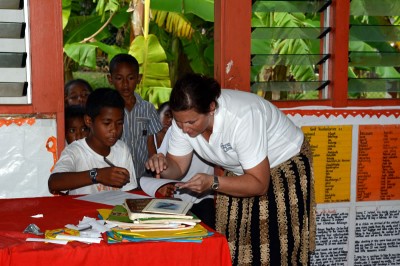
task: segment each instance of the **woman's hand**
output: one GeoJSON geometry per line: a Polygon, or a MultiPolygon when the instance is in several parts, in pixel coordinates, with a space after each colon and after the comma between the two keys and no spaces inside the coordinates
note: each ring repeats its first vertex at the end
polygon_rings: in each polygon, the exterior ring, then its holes
{"type": "Polygon", "coordinates": [[[175,186],[180,189],[188,189],[195,192],[200,194],[210,189],[213,182],[213,176],[211,175],[206,174],[202,173],[197,173],[199,174],[194,175],[190,180],[184,183],[177,183],[175,186]]]}
{"type": "Polygon", "coordinates": [[[175,189],[175,188],[174,184],[167,184],[162,186],[157,190],[157,194],[158,193],[164,197],[173,197],[175,189]]]}
{"type": "Polygon", "coordinates": [[[145,166],[147,170],[151,170],[155,175],[156,178],[161,178],[161,173],[168,168],[167,161],[165,156],[163,153],[159,153],[153,155],[146,161],[145,166]]]}

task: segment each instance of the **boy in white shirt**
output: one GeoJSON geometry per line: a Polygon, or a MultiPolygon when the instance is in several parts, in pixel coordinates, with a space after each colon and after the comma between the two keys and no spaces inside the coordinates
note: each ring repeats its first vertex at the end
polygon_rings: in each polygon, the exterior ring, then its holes
{"type": "Polygon", "coordinates": [[[107,190],[116,190],[121,189],[125,191],[133,189],[137,187],[135,172],[131,155],[128,148],[124,142],[119,139],[122,134],[124,119],[124,100],[117,91],[105,88],[103,89],[96,89],[89,97],[86,104],[86,110],[84,118],[86,124],[90,130],[89,137],[75,141],[66,147],[62,154],[49,178],[48,183],[49,189],[51,193],[59,193],[63,191],[69,191],[69,194],[89,194],[107,190]]]}

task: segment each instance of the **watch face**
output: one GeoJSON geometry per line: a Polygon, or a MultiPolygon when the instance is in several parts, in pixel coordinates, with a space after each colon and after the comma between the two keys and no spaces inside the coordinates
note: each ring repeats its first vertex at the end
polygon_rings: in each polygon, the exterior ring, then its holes
{"type": "Polygon", "coordinates": [[[212,185],[212,189],[215,190],[217,190],[219,187],[219,181],[217,176],[214,176],[214,180],[212,185]]]}
{"type": "Polygon", "coordinates": [[[98,183],[96,178],[97,176],[97,169],[91,169],[89,172],[89,177],[90,175],[93,184],[97,184],[98,183]]]}

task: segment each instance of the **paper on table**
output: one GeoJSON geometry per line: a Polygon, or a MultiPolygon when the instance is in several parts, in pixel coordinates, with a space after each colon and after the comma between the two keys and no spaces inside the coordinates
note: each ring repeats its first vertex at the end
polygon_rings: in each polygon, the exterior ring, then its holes
{"type": "Polygon", "coordinates": [[[31,242],[42,242],[58,244],[66,245],[68,242],[68,240],[57,240],[51,239],[35,238],[27,238],[26,241],[31,242]]]}
{"type": "Polygon", "coordinates": [[[102,240],[102,238],[95,238],[87,237],[75,236],[62,234],[58,234],[57,236],[56,234],[56,239],[61,240],[78,241],[88,243],[100,243],[102,240]]]}
{"type": "Polygon", "coordinates": [[[162,179],[150,177],[141,177],[140,180],[140,185],[142,189],[144,192],[152,197],[155,197],[156,191],[162,186],[169,183],[175,183],[180,181],[168,179],[162,179]]]}
{"type": "Polygon", "coordinates": [[[83,196],[75,198],[75,199],[87,201],[92,202],[100,203],[113,206],[122,204],[125,200],[130,198],[134,199],[149,198],[148,196],[134,194],[118,190],[112,190],[110,191],[103,191],[98,193],[90,194],[83,196]]]}

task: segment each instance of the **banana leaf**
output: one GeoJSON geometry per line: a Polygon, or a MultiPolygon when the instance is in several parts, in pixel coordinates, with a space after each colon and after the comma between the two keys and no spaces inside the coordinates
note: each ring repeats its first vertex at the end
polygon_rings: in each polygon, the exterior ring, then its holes
{"type": "Polygon", "coordinates": [[[132,13],[127,12],[128,6],[126,6],[117,11],[117,12],[114,16],[111,21],[111,23],[114,27],[119,28],[123,26],[130,20],[131,14],[132,13]]]}
{"type": "MultiPolygon", "coordinates": [[[[103,24],[101,21],[101,17],[97,16],[92,16],[87,19],[80,17],[84,20],[79,27],[74,28],[72,31],[64,35],[64,44],[70,44],[74,43],[79,42],[87,38],[93,34],[99,29],[100,29],[103,24]]],[[[102,40],[111,36],[110,32],[109,31],[106,26],[95,38],[98,41],[102,40]]]]}
{"type": "Polygon", "coordinates": [[[68,23],[69,18],[71,13],[71,0],[62,0],[62,15],[63,29],[65,28],[68,23]]]}
{"type": "Polygon", "coordinates": [[[152,0],[150,5],[151,9],[160,10],[171,12],[184,13],[191,13],[201,18],[206,21],[214,22],[214,1],[212,0],[156,0],[152,0]]]}
{"type": "Polygon", "coordinates": [[[93,42],[89,44],[95,45],[101,50],[107,54],[108,54],[109,61],[110,60],[116,55],[120,53],[128,53],[128,50],[125,49],[115,45],[108,45],[101,42],[93,42]]]}
{"type": "MultiPolygon", "coordinates": [[[[151,95],[152,99],[164,99],[165,97],[158,96],[159,90],[154,88],[159,87],[165,87],[170,88],[171,86],[169,76],[169,69],[166,55],[156,36],[151,34],[146,38],[143,36],[137,36],[132,43],[130,47],[129,53],[135,57],[138,61],[140,66],[140,71],[142,75],[141,83],[139,84],[138,89],[139,94],[146,100],[150,101],[157,106],[158,102],[151,101],[150,96],[151,95]]],[[[165,94],[165,90],[159,94],[165,94]]]]}
{"type": "Polygon", "coordinates": [[[191,69],[196,73],[201,73],[207,76],[213,76],[214,48],[214,44],[213,39],[207,39],[207,37],[202,35],[200,32],[196,31],[193,35],[192,40],[182,38],[180,39],[183,47],[183,50],[189,60],[191,69]]]}
{"type": "Polygon", "coordinates": [[[96,68],[96,51],[97,45],[84,43],[85,44],[77,43],[71,43],[73,44],[68,44],[64,45],[64,51],[67,55],[67,56],[71,58],[80,65],[92,68],[96,68]]]}
{"type": "Polygon", "coordinates": [[[159,104],[169,101],[170,96],[172,88],[162,87],[151,87],[148,94],[149,94],[149,101],[155,104],[156,108],[158,108],[159,104]]]}
{"type": "Polygon", "coordinates": [[[80,43],[66,44],[64,47],[64,52],[71,58],[80,65],[92,68],[96,68],[96,49],[98,48],[104,52],[107,53],[110,59],[117,54],[122,53],[127,53],[128,51],[122,48],[115,45],[109,45],[99,42],[93,42],[89,43],[80,43]]]}

